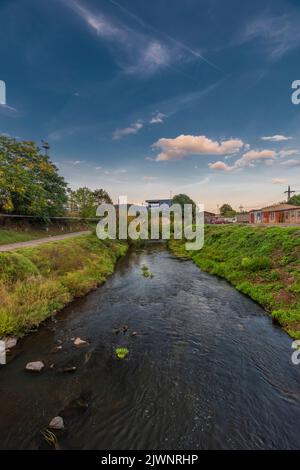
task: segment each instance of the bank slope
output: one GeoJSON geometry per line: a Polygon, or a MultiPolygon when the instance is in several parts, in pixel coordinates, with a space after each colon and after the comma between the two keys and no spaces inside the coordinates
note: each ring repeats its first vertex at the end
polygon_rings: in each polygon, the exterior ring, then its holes
{"type": "Polygon", "coordinates": [[[300,228],[294,227],[261,227],[237,226],[205,226],[205,245],[200,251],[185,251],[183,242],[171,240],[169,244],[171,250],[178,256],[191,258],[200,269],[226,279],[239,290],[263,306],[272,316],[293,338],[300,339],[300,228]]]}
{"type": "Polygon", "coordinates": [[[124,255],[127,250],[127,244],[116,241],[100,241],[94,234],[54,242],[50,242],[44,245],[8,252],[0,253],[0,337],[11,334],[18,335],[30,330],[48,317],[54,315],[73,299],[84,295],[105,281],[108,276],[113,272],[115,263],[120,256],[124,255]]]}

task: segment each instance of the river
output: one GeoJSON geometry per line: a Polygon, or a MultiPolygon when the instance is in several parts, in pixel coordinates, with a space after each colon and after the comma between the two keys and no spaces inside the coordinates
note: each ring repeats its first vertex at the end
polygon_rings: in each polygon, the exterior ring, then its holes
{"type": "Polygon", "coordinates": [[[64,416],[66,431],[59,436],[59,445],[65,449],[285,449],[300,448],[300,390],[299,385],[300,367],[291,363],[291,340],[257,304],[238,292],[226,282],[202,272],[190,261],[178,260],[160,244],[152,244],[141,250],[132,251],[118,263],[116,271],[105,284],[84,298],[75,301],[57,315],[56,321],[49,320],[35,332],[22,339],[9,357],[9,363],[0,369],[0,449],[40,449],[48,447],[40,433],[54,416],[64,416]],[[43,360],[47,367],[39,374],[24,372],[27,361],[43,360]],[[119,346],[128,347],[129,354],[125,360],[118,360],[113,351],[119,346]],[[76,349],[73,344],[73,337],[79,337],[90,342],[87,347],[76,349]],[[145,279],[141,270],[144,263],[155,276],[145,279]],[[128,325],[128,331],[116,334],[115,329],[128,325]],[[63,373],[63,368],[78,367],[75,372],[63,373]],[[57,345],[63,346],[60,352],[52,352],[57,345]]]}

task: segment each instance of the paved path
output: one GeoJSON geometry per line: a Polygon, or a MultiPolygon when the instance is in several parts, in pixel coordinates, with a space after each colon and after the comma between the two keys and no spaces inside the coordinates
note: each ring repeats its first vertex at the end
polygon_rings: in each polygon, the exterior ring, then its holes
{"type": "Polygon", "coordinates": [[[46,238],[37,239],[23,242],[19,242],[10,244],[0,245],[0,252],[9,251],[16,249],[30,247],[50,242],[55,241],[63,240],[66,239],[83,235],[91,234],[93,232],[89,231],[83,231],[79,232],[75,232],[62,235],[45,237],[46,238]]]}

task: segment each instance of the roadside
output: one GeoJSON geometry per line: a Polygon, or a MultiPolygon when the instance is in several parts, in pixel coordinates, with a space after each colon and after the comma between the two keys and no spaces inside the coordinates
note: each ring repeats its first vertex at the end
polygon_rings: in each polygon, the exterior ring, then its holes
{"type": "Polygon", "coordinates": [[[82,231],[80,232],[75,232],[62,235],[48,236],[43,237],[45,238],[31,239],[27,241],[22,241],[13,243],[9,243],[2,245],[0,245],[0,252],[4,252],[22,248],[31,247],[33,247],[42,244],[48,243],[53,241],[57,241],[89,234],[93,233],[90,231],[82,231]]]}

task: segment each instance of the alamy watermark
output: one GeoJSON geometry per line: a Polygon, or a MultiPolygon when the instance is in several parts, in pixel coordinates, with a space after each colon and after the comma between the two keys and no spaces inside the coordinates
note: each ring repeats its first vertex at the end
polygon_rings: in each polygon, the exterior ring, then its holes
{"type": "Polygon", "coordinates": [[[98,222],[96,232],[99,239],[117,239],[124,240],[128,239],[139,240],[160,240],[158,239],[168,240],[172,238],[178,240],[185,239],[185,250],[199,250],[203,247],[204,241],[204,205],[200,205],[184,204],[183,209],[180,204],[173,204],[170,206],[164,203],[158,207],[152,207],[148,208],[144,206],[134,205],[128,205],[127,200],[127,196],[120,196],[118,207],[111,204],[101,204],[97,209],[97,215],[102,219],[98,222]]]}
{"type": "Polygon", "coordinates": [[[299,105],[300,103],[300,80],[294,80],[292,83],[291,88],[294,90],[291,96],[291,100],[294,105],[299,105]]]}
{"type": "Polygon", "coordinates": [[[291,348],[294,349],[296,350],[292,353],[291,360],[294,365],[299,365],[300,363],[300,340],[296,340],[292,342],[291,348]]]}
{"type": "Polygon", "coordinates": [[[0,105],[2,105],[6,106],[6,85],[4,81],[2,80],[0,80],[0,105]]]}

